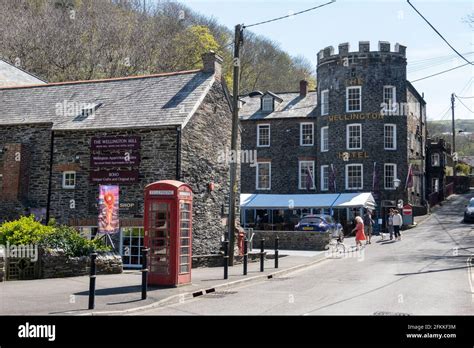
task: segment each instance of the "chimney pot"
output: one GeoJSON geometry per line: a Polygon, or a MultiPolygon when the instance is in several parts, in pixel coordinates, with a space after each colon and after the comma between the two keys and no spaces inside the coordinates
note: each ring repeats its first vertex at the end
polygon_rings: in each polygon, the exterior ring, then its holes
{"type": "Polygon", "coordinates": [[[308,91],[308,82],[305,80],[301,80],[300,83],[300,97],[305,97],[307,95],[308,91]]]}
{"type": "Polygon", "coordinates": [[[211,73],[215,74],[216,81],[221,79],[222,69],[223,58],[213,51],[210,51],[202,55],[203,64],[203,68],[202,71],[206,73],[211,73]]]}

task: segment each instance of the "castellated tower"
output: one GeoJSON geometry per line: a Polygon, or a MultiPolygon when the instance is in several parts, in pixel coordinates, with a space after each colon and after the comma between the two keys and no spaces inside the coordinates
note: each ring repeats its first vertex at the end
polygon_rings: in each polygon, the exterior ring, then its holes
{"type": "Polygon", "coordinates": [[[348,43],[340,44],[336,55],[332,46],[319,51],[317,58],[317,93],[318,97],[317,118],[317,128],[320,134],[320,145],[317,162],[320,168],[322,177],[333,176],[327,168],[334,168],[336,192],[373,192],[379,207],[392,205],[400,200],[417,205],[423,205],[424,180],[423,175],[425,115],[424,109],[425,104],[421,96],[406,79],[406,47],[396,43],[392,52],[390,43],[380,40],[376,51],[372,51],[368,41],[360,41],[358,50],[351,51],[348,43]],[[413,187],[405,187],[410,164],[419,170],[414,172],[413,187]],[[396,189],[396,178],[401,181],[400,187],[396,189]]]}

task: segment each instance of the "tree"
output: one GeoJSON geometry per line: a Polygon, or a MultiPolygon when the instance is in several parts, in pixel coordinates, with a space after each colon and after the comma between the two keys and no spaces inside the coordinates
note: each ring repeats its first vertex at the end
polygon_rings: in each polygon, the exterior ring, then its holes
{"type": "MultiPolygon", "coordinates": [[[[197,14],[181,3],[165,0],[149,1],[144,4],[141,0],[16,0],[12,1],[0,1],[0,56],[9,61],[51,82],[95,79],[195,69],[202,66],[201,55],[210,49],[216,51],[224,58],[224,77],[228,85],[232,85],[233,32],[217,23],[215,19],[197,14]]],[[[276,91],[297,91],[299,79],[308,79],[312,89],[315,85],[314,70],[304,57],[292,57],[281,49],[275,42],[246,30],[242,53],[241,88],[243,94],[259,89],[276,91]]]]}

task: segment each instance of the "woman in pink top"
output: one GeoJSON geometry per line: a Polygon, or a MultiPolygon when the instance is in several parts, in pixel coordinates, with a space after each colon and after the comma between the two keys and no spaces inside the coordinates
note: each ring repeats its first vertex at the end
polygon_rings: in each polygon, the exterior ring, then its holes
{"type": "Polygon", "coordinates": [[[362,218],[360,216],[356,216],[355,220],[356,224],[356,227],[351,231],[353,232],[355,231],[356,232],[356,236],[355,238],[356,242],[356,246],[357,248],[362,246],[362,241],[366,239],[364,231],[364,226],[362,218]]]}

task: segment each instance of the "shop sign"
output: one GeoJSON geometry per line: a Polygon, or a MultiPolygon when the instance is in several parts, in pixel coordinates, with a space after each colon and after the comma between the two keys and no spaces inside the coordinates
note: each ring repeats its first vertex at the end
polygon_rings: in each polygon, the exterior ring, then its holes
{"type": "Polygon", "coordinates": [[[99,171],[94,171],[90,172],[90,182],[98,184],[108,184],[112,183],[117,184],[132,184],[138,182],[139,178],[139,174],[138,170],[126,171],[113,171],[101,170],[99,171]]]}

